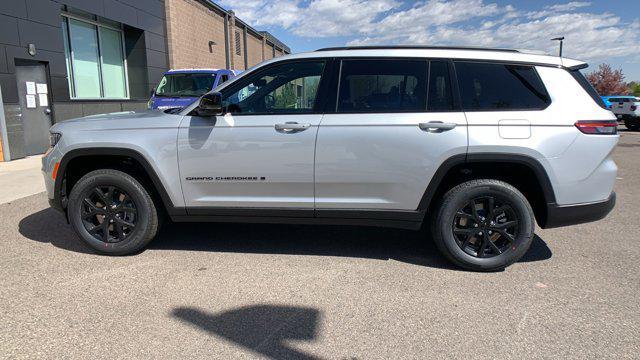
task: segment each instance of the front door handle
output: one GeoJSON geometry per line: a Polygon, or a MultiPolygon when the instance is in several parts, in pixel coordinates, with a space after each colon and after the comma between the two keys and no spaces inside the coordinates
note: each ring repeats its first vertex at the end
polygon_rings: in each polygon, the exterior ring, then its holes
{"type": "Polygon", "coordinates": [[[433,132],[439,133],[442,132],[454,129],[457,125],[456,123],[446,123],[439,121],[429,121],[431,122],[424,123],[420,123],[418,124],[420,129],[424,131],[433,132]]]}
{"type": "Polygon", "coordinates": [[[309,128],[311,124],[300,124],[296,122],[287,122],[283,124],[275,124],[275,130],[279,132],[288,133],[293,133],[303,131],[309,128]]]}

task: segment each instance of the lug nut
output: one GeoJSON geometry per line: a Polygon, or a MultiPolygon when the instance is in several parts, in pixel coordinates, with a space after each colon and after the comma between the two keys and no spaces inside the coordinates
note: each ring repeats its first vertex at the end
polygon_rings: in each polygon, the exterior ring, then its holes
{"type": "Polygon", "coordinates": [[[492,231],[488,231],[488,234],[491,235],[492,233],[492,231]]]}
{"type": "Polygon", "coordinates": [[[479,232],[479,235],[482,236],[483,234],[483,232],[479,232]]]}

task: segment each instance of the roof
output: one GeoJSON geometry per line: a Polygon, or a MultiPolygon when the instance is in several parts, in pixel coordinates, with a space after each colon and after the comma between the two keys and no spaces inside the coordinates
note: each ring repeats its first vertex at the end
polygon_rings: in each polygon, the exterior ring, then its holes
{"type": "MultiPolygon", "coordinates": [[[[353,47],[325,48],[318,51],[288,55],[276,59],[278,60],[289,59],[338,57],[373,57],[440,58],[474,60],[489,60],[522,63],[527,63],[563,67],[578,69],[588,66],[585,62],[568,58],[524,52],[519,50],[486,48],[460,47],[416,46],[367,46],[365,47],[353,47]]],[[[269,60],[272,62],[277,60],[269,60]]]]}
{"type": "Polygon", "coordinates": [[[169,71],[165,72],[165,74],[176,73],[214,73],[221,70],[222,69],[205,69],[199,68],[201,69],[170,69],[169,71]]]}
{"type": "Polygon", "coordinates": [[[521,52],[515,49],[491,48],[486,48],[467,46],[430,46],[408,45],[395,45],[393,46],[358,46],[336,47],[321,48],[315,51],[324,51],[347,50],[370,50],[393,49],[426,49],[453,50],[466,50],[489,51],[512,52],[521,52]]]}

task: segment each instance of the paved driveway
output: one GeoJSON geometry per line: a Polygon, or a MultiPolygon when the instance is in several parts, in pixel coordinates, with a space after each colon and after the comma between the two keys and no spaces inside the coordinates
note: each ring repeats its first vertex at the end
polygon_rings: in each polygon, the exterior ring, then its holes
{"type": "Polygon", "coordinates": [[[618,205],[612,214],[601,222],[562,229],[541,230],[524,260],[499,273],[470,273],[451,268],[424,237],[424,233],[371,228],[228,224],[180,224],[167,226],[149,250],[135,256],[115,258],[95,255],[79,243],[62,217],[48,208],[43,193],[0,206],[0,358],[264,358],[357,359],[442,358],[636,358],[640,352],[640,227],[640,133],[625,133],[615,155],[619,164],[618,205]]]}

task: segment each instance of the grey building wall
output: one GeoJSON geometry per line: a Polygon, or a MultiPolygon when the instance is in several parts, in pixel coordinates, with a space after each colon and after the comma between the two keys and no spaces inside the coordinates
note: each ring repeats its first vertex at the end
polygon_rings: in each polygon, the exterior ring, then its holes
{"type": "Polygon", "coordinates": [[[54,122],[92,114],[117,111],[135,110],[145,108],[151,90],[160,79],[168,67],[166,40],[165,8],[163,0],[0,0],[0,82],[5,110],[7,133],[12,158],[24,157],[24,144],[15,72],[15,59],[36,60],[47,64],[54,122]],[[74,100],[70,99],[67,77],[61,21],[61,12],[65,5],[124,24],[125,48],[129,81],[130,100],[74,100]],[[35,44],[37,52],[35,56],[28,55],[28,44],[35,44]]]}

